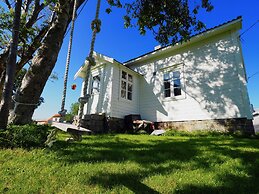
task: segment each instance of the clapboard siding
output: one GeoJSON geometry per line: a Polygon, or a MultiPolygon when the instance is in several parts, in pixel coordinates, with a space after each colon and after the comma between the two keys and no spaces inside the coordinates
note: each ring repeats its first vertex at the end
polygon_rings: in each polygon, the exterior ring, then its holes
{"type": "MultiPolygon", "coordinates": [[[[112,65],[108,63],[100,67],[92,70],[91,72],[91,76],[92,77],[96,75],[100,75],[100,92],[95,94],[92,94],[90,100],[89,98],[89,102],[85,105],[84,110],[84,114],[88,114],[105,113],[109,116],[111,109],[111,101],[112,81],[112,65]]],[[[92,82],[92,78],[90,78],[90,83],[92,82]]],[[[89,90],[90,89],[92,88],[88,86],[89,90]]],[[[81,91],[81,95],[82,97],[82,93],[81,91]]]]}
{"type": "Polygon", "coordinates": [[[121,65],[115,64],[113,66],[113,78],[112,82],[113,88],[112,86],[111,112],[111,116],[114,117],[120,118],[124,118],[125,115],[132,114],[139,114],[139,77],[141,76],[126,68],[121,65]],[[125,71],[133,76],[133,87],[132,100],[130,100],[124,99],[120,97],[120,84],[121,78],[120,80],[121,74],[121,70],[125,71]]]}
{"type": "Polygon", "coordinates": [[[229,31],[198,43],[193,44],[175,51],[160,56],[140,64],[135,64],[130,67],[136,71],[145,75],[140,84],[140,115],[145,119],[155,121],[174,121],[195,120],[216,119],[250,117],[251,113],[249,109],[249,100],[245,83],[245,74],[242,61],[240,46],[237,40],[237,33],[229,31]],[[184,94],[178,99],[167,99],[163,97],[163,74],[164,68],[176,65],[180,64],[183,74],[182,82],[184,94]],[[154,77],[153,72],[157,72],[154,77]]]}
{"type": "Polygon", "coordinates": [[[247,81],[238,31],[241,26],[241,21],[236,21],[237,23],[210,31],[194,38],[189,42],[161,49],[150,54],[145,55],[127,63],[128,68],[119,63],[115,60],[106,56],[98,55],[100,64],[106,63],[99,67],[95,67],[91,72],[93,75],[97,73],[101,74],[101,89],[99,94],[92,95],[90,101],[85,107],[84,113],[105,113],[109,116],[118,118],[122,118],[126,115],[131,114],[140,114],[143,119],[160,122],[163,121],[181,121],[196,120],[219,119],[243,118],[252,119],[250,107],[250,103],[246,85],[247,81]],[[166,71],[175,69],[181,70],[182,95],[175,98],[164,98],[163,76],[166,71]],[[120,97],[121,70],[125,71],[133,76],[133,93],[132,100],[127,100],[120,97]]]}

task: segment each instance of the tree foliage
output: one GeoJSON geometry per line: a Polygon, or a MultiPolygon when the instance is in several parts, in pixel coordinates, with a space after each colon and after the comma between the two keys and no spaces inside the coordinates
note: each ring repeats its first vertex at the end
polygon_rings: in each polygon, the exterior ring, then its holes
{"type": "Polygon", "coordinates": [[[70,109],[70,114],[74,115],[74,116],[78,114],[79,108],[80,103],[78,102],[74,102],[76,103],[72,103],[70,109]]]}
{"type": "Polygon", "coordinates": [[[72,123],[75,116],[78,115],[79,108],[80,104],[79,102],[74,102],[76,103],[72,103],[70,109],[69,113],[67,115],[66,113],[65,119],[67,122],[72,123]]]}
{"type": "MultiPolygon", "coordinates": [[[[50,19],[53,8],[55,5],[52,1],[46,2],[39,0],[27,0],[22,2],[22,9],[20,21],[20,30],[19,37],[17,55],[18,53],[18,61],[16,61],[16,74],[27,64],[31,64],[32,59],[40,45],[43,38],[46,34],[49,27],[50,27],[51,21],[50,19]]],[[[14,9],[15,1],[5,0],[5,4],[3,3],[0,4],[0,99],[2,95],[3,84],[5,78],[6,68],[6,62],[8,58],[8,54],[10,50],[11,34],[13,17],[14,13],[14,9]]]]}
{"type": "MultiPolygon", "coordinates": [[[[126,15],[124,16],[125,26],[126,28],[131,27],[138,27],[140,34],[144,35],[148,29],[152,32],[156,40],[163,45],[171,43],[175,43],[179,41],[183,41],[188,40],[193,32],[200,31],[205,28],[204,23],[197,18],[197,14],[201,8],[205,9],[207,12],[211,11],[213,7],[209,0],[200,0],[200,3],[196,3],[199,1],[181,0],[165,0],[161,1],[155,0],[136,0],[130,3],[126,3],[122,4],[119,0],[108,0],[108,2],[111,6],[124,7],[126,10],[126,15]]],[[[111,8],[109,8],[105,11],[110,14],[111,8]]]]}
{"type": "MultiPolygon", "coordinates": [[[[32,0],[28,1],[23,1],[21,19],[21,23],[19,39],[19,56],[22,57],[24,53],[28,48],[35,38],[39,33],[48,23],[51,12],[51,7],[53,7],[53,3],[49,2],[48,4],[44,3],[39,0],[32,0]]],[[[14,12],[12,5],[14,4],[13,2],[5,1],[8,8],[7,10],[3,4],[0,8],[0,28],[1,26],[0,35],[0,52],[3,52],[6,48],[10,41],[11,37],[12,23],[14,12]]]]}

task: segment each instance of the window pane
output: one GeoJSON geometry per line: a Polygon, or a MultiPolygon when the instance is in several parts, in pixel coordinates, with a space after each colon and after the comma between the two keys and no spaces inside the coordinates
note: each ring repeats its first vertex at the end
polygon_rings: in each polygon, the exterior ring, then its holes
{"type": "Polygon", "coordinates": [[[121,90],[121,96],[122,98],[126,98],[126,91],[125,90],[121,90]]]}
{"type": "Polygon", "coordinates": [[[95,77],[94,75],[93,80],[100,81],[100,76],[98,75],[96,76],[95,77]]]}
{"type": "Polygon", "coordinates": [[[124,71],[122,71],[121,78],[121,97],[129,100],[132,100],[133,82],[133,76],[124,71]]]}
{"type": "Polygon", "coordinates": [[[121,89],[126,90],[126,82],[125,81],[121,81],[121,89]]]}
{"type": "Polygon", "coordinates": [[[164,89],[167,90],[165,89],[170,89],[170,82],[166,81],[165,83],[164,81],[164,89]]]}
{"type": "Polygon", "coordinates": [[[181,88],[174,88],[174,96],[178,96],[181,95],[181,88]]]}
{"type": "Polygon", "coordinates": [[[133,82],[133,78],[132,75],[128,74],[128,80],[129,82],[133,82]]]}
{"type": "Polygon", "coordinates": [[[132,100],[132,93],[130,92],[128,92],[128,100],[132,100]]]}
{"type": "Polygon", "coordinates": [[[98,93],[100,90],[100,76],[98,75],[96,76],[94,76],[92,80],[92,84],[91,93],[98,93]]]}
{"type": "Polygon", "coordinates": [[[171,95],[171,90],[169,88],[168,90],[164,90],[164,93],[165,97],[170,97],[171,95]]]}
{"type": "Polygon", "coordinates": [[[128,91],[132,92],[132,84],[129,83],[128,86],[128,91]]]}
{"type": "Polygon", "coordinates": [[[165,73],[164,76],[164,81],[168,81],[169,79],[169,73],[165,73]]]}
{"type": "Polygon", "coordinates": [[[179,79],[180,77],[180,71],[177,71],[173,72],[173,79],[179,79]]]}
{"type": "Polygon", "coordinates": [[[123,71],[122,72],[122,77],[123,79],[127,79],[127,73],[123,71]]]}
{"type": "Polygon", "coordinates": [[[181,84],[180,79],[177,79],[173,81],[174,85],[174,87],[181,87],[181,84]]]}

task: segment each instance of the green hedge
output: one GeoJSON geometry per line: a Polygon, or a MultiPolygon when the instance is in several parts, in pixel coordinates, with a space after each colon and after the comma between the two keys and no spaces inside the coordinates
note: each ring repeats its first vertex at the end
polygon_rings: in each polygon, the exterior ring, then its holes
{"type": "Polygon", "coordinates": [[[46,125],[40,125],[32,124],[30,125],[25,125],[19,126],[15,125],[11,125],[4,131],[0,131],[0,147],[11,148],[18,148],[16,147],[25,148],[40,147],[44,147],[44,142],[46,141],[48,133],[51,128],[50,126],[46,125]]]}

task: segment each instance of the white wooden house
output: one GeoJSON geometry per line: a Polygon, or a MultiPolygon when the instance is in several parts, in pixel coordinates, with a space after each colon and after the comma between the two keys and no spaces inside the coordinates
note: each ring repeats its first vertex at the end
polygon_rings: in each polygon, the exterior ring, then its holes
{"type": "MultiPolygon", "coordinates": [[[[242,17],[238,18],[213,28],[194,36],[187,42],[180,43],[159,48],[123,63],[121,63],[112,58],[101,54],[95,53],[96,66],[92,67],[89,88],[91,94],[91,98],[88,104],[84,108],[84,114],[92,114],[105,113],[110,119],[110,121],[122,122],[125,115],[134,114],[140,114],[142,119],[144,119],[156,122],[158,127],[171,127],[185,129],[216,129],[223,130],[229,127],[245,127],[251,130],[252,116],[247,89],[247,80],[240,42],[239,33],[242,23],[242,17]]],[[[75,77],[85,78],[86,64],[80,68],[75,77]]]]}

